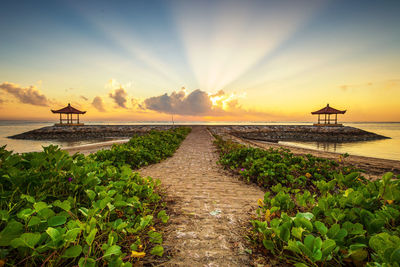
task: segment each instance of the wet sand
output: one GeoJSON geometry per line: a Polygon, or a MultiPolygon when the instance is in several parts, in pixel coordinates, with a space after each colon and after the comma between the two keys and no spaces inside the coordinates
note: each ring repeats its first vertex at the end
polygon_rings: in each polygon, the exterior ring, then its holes
{"type": "Polygon", "coordinates": [[[125,143],[129,141],[129,139],[123,139],[121,140],[116,140],[103,142],[99,143],[83,145],[74,147],[68,147],[61,149],[65,151],[66,151],[71,155],[72,155],[79,152],[85,155],[87,155],[95,152],[102,149],[109,149],[114,144],[121,144],[125,143]]]}

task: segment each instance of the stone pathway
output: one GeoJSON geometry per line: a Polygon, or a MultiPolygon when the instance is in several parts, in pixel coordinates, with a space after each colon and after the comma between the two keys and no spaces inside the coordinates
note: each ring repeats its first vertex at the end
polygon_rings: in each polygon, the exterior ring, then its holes
{"type": "Polygon", "coordinates": [[[263,198],[264,193],[259,187],[247,184],[226,174],[216,163],[218,159],[218,154],[212,143],[213,138],[204,126],[195,126],[176,152],[174,156],[160,163],[139,170],[142,176],[149,176],[160,179],[166,191],[167,197],[172,200],[169,206],[170,221],[165,234],[165,247],[172,250],[173,257],[164,266],[249,266],[250,262],[249,255],[244,251],[245,247],[242,233],[243,227],[247,224],[259,198],[263,198]]]}

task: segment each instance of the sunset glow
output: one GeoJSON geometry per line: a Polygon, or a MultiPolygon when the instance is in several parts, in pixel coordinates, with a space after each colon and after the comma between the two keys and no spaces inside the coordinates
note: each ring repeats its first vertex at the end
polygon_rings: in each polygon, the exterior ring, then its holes
{"type": "Polygon", "coordinates": [[[2,5],[3,15],[0,19],[0,119],[57,120],[49,109],[60,109],[68,103],[87,112],[82,119],[89,121],[171,121],[171,113],[177,121],[315,121],[310,112],[329,104],[337,108],[348,110],[342,121],[400,121],[400,110],[397,103],[400,98],[400,20],[399,15],[400,5],[399,1],[253,1],[147,1],[143,2],[75,1],[4,1],[2,5]]]}

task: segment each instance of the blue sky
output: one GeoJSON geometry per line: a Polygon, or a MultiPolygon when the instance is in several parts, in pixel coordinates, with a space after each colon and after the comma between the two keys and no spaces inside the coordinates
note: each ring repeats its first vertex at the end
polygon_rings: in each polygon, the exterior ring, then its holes
{"type": "MultiPolygon", "coordinates": [[[[5,107],[21,103],[21,109],[34,110],[43,117],[46,108],[22,101],[18,97],[32,87],[49,100],[48,106],[61,105],[66,98],[87,109],[96,117],[106,116],[93,106],[93,98],[99,97],[114,115],[128,119],[142,116],[164,118],[168,112],[164,110],[149,110],[143,103],[149,98],[180,91],[185,87],[186,96],[198,88],[207,95],[216,107],[198,114],[199,118],[209,119],[224,118],[303,120],[310,109],[331,102],[340,107],[357,106],[348,118],[362,121],[369,111],[357,107],[361,103],[372,106],[381,115],[372,118],[379,120],[390,113],[392,120],[399,116],[392,96],[400,96],[399,86],[395,80],[399,79],[400,1],[310,1],[2,1],[0,21],[0,84],[7,82],[20,89],[0,89],[1,106],[5,107]],[[111,96],[122,87],[128,108],[121,109],[111,96]],[[220,90],[224,92],[225,106],[214,99],[220,90]]],[[[180,114],[193,116],[193,111],[180,114]]],[[[13,110],[4,116],[13,117],[13,110]]],[[[108,119],[114,117],[107,112],[108,119]]]]}

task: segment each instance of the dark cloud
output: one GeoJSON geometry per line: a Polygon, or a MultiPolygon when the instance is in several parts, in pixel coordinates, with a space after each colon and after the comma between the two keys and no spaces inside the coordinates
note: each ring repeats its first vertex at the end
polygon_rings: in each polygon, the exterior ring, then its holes
{"type": "Polygon", "coordinates": [[[81,94],[80,98],[86,101],[88,101],[88,98],[82,95],[81,94]]]}
{"type": "Polygon", "coordinates": [[[5,82],[1,84],[0,85],[0,89],[1,89],[17,98],[20,102],[33,105],[42,106],[48,106],[48,102],[49,102],[45,95],[44,95],[38,90],[37,90],[35,86],[31,86],[26,88],[20,87],[19,85],[11,83],[5,82]]]}
{"type": "Polygon", "coordinates": [[[212,103],[209,96],[206,92],[197,89],[188,95],[186,95],[184,91],[174,92],[169,95],[165,94],[160,96],[152,97],[145,99],[144,103],[147,109],[170,114],[189,115],[204,115],[211,114],[213,111],[212,103]]]}
{"type": "Polygon", "coordinates": [[[125,90],[121,87],[120,89],[115,90],[114,95],[113,93],[109,93],[109,97],[113,99],[117,105],[118,107],[127,108],[126,105],[127,99],[127,94],[125,90]]]}
{"type": "Polygon", "coordinates": [[[101,97],[97,96],[93,99],[92,104],[97,110],[101,112],[105,112],[107,110],[105,110],[103,101],[101,97]]]}

